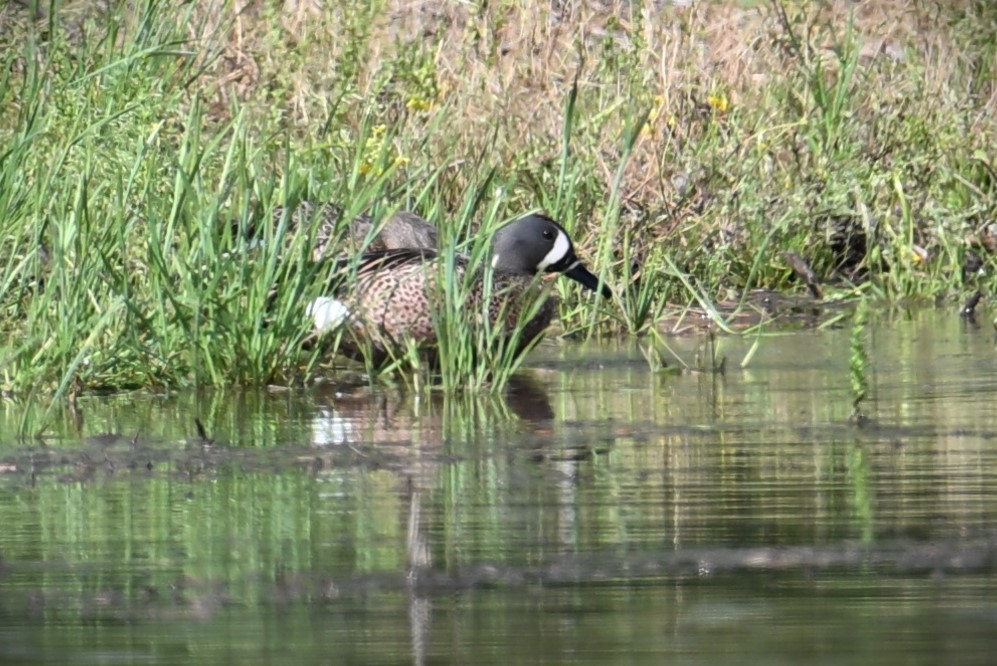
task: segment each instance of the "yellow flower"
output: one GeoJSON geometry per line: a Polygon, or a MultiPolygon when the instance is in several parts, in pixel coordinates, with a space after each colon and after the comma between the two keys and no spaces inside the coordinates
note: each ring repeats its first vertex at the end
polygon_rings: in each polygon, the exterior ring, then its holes
{"type": "Polygon", "coordinates": [[[664,96],[660,95],[656,95],[652,101],[653,105],[641,130],[642,135],[646,137],[650,137],[654,134],[659,117],[664,107],[664,96]]]}
{"type": "Polygon", "coordinates": [[[428,112],[433,108],[434,103],[421,97],[412,97],[406,101],[406,106],[409,110],[417,112],[428,112]]]}
{"type": "Polygon", "coordinates": [[[710,106],[719,112],[724,113],[728,111],[730,104],[726,95],[722,93],[718,95],[711,95],[707,97],[707,101],[710,106]]]}

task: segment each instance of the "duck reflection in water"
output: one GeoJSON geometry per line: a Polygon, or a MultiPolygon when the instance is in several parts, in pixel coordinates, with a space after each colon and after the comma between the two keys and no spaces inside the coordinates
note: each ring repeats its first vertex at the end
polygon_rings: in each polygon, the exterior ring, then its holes
{"type": "Polygon", "coordinates": [[[350,388],[330,386],[322,388],[318,410],[312,421],[312,444],[318,446],[361,444],[377,446],[379,452],[389,453],[393,444],[408,448],[415,444],[441,447],[445,438],[474,438],[488,434],[501,426],[515,420],[532,427],[547,428],[555,416],[547,393],[542,385],[526,374],[513,376],[502,395],[467,393],[449,395],[440,393],[408,394],[360,387],[350,388]]]}

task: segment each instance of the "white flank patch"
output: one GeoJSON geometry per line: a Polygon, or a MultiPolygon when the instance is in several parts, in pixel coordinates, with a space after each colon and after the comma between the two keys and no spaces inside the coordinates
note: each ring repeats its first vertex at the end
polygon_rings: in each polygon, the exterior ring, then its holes
{"type": "Polygon", "coordinates": [[[562,260],[567,255],[571,248],[570,240],[564,231],[558,230],[558,234],[553,247],[541,261],[537,266],[537,272],[545,271],[548,267],[562,260]]]}
{"type": "Polygon", "coordinates": [[[358,439],[358,435],[355,431],[354,423],[330,408],[321,407],[318,415],[311,421],[312,437],[311,444],[318,446],[322,446],[348,444],[358,439]]]}
{"type": "Polygon", "coordinates": [[[350,313],[346,305],[340,301],[332,297],[318,297],[311,302],[307,308],[307,315],[313,318],[316,331],[322,331],[340,326],[346,320],[350,313]]]}

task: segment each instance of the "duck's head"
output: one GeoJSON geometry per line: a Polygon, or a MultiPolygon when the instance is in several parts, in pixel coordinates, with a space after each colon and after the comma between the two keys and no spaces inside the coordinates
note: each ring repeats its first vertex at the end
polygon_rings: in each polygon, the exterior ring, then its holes
{"type": "Polygon", "coordinates": [[[530,214],[505,225],[495,232],[492,242],[492,265],[495,270],[525,275],[534,275],[545,272],[560,273],[576,281],[588,289],[599,292],[606,297],[612,297],[612,291],[585,267],[575,253],[571,239],[565,230],[553,220],[541,214],[530,214]]]}

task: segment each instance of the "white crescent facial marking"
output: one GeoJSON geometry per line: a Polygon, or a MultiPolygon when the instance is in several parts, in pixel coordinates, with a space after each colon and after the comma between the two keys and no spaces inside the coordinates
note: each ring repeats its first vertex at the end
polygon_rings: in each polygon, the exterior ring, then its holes
{"type": "Polygon", "coordinates": [[[340,325],[346,320],[350,313],[346,305],[340,301],[332,297],[318,297],[309,304],[306,311],[307,315],[313,318],[316,331],[322,331],[334,328],[340,325]]]}
{"type": "Polygon", "coordinates": [[[537,273],[545,271],[548,267],[557,263],[565,258],[571,249],[571,245],[570,240],[564,231],[558,229],[558,234],[556,239],[552,248],[537,266],[537,273]]]}
{"type": "Polygon", "coordinates": [[[495,253],[492,260],[491,265],[493,269],[497,268],[499,263],[499,254],[495,253]]]}

